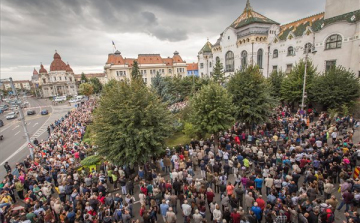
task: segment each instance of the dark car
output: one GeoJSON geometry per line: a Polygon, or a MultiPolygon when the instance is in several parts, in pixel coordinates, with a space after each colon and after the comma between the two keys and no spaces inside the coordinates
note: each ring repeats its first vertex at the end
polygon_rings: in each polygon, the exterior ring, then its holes
{"type": "Polygon", "coordinates": [[[4,124],[2,120],[0,120],[0,127],[4,126],[4,124]]]}
{"type": "Polygon", "coordinates": [[[35,110],[28,110],[27,113],[27,115],[35,115],[36,114],[35,110]]]}
{"type": "Polygon", "coordinates": [[[48,110],[44,109],[46,110],[42,110],[41,112],[41,115],[48,115],[48,110]]]}

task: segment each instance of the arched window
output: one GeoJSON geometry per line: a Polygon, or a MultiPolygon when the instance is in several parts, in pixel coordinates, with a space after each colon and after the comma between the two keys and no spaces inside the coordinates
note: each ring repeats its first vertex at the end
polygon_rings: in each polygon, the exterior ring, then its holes
{"type": "Polygon", "coordinates": [[[216,57],[216,62],[220,62],[220,58],[218,57],[216,57]]]}
{"type": "Polygon", "coordinates": [[[294,56],[295,54],[294,48],[291,46],[288,48],[287,55],[288,56],[294,56]]]}
{"type": "Polygon", "coordinates": [[[261,49],[259,49],[257,53],[257,65],[258,65],[261,70],[263,66],[262,67],[263,63],[263,50],[261,49]]]}
{"type": "Polygon", "coordinates": [[[241,69],[245,69],[247,65],[247,51],[242,51],[241,56],[241,69]]]}
{"type": "Polygon", "coordinates": [[[312,44],[310,43],[306,43],[304,47],[304,53],[311,53],[312,51],[312,44]]]}
{"type": "Polygon", "coordinates": [[[278,50],[276,48],[273,52],[273,58],[278,58],[278,50]]]}
{"type": "Polygon", "coordinates": [[[342,44],[342,37],[340,35],[336,34],[334,34],[327,38],[326,42],[326,46],[325,49],[332,49],[341,48],[342,44]]]}
{"type": "Polygon", "coordinates": [[[228,51],[225,56],[226,72],[233,72],[234,70],[234,55],[232,51],[228,51]]]}

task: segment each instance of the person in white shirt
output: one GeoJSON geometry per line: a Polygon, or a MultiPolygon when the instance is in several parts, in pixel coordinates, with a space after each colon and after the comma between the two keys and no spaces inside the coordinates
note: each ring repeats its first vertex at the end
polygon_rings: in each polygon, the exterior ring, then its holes
{"type": "Polygon", "coordinates": [[[188,217],[190,217],[192,209],[190,205],[189,205],[187,200],[185,200],[183,204],[181,206],[183,213],[184,218],[184,222],[187,222],[188,217]]]}

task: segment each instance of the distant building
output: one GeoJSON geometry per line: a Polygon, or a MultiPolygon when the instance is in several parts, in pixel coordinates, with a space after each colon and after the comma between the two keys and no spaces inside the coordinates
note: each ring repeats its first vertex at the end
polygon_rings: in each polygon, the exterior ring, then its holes
{"type": "MultiPolygon", "coordinates": [[[[84,74],[87,79],[90,79],[94,77],[98,78],[101,84],[104,85],[108,82],[108,79],[105,73],[87,73],[89,74],[84,74]]],[[[75,74],[74,76],[77,83],[78,84],[80,84],[81,80],[81,75],[83,74],[75,74]]]]}
{"type": "Polygon", "coordinates": [[[145,83],[149,86],[151,85],[151,80],[158,73],[163,76],[186,76],[187,72],[187,66],[185,61],[181,57],[177,51],[175,51],[173,57],[163,58],[158,54],[139,54],[137,58],[124,58],[118,50],[116,52],[108,55],[108,59],[104,67],[106,74],[109,80],[113,79],[118,80],[130,80],[131,72],[134,61],[138,61],[139,71],[142,76],[145,83]]]}
{"type": "Polygon", "coordinates": [[[196,63],[189,63],[191,64],[187,64],[187,75],[190,76],[194,76],[192,75],[199,76],[198,71],[198,64],[196,63]]]}
{"type": "MultiPolygon", "coordinates": [[[[28,80],[13,80],[14,85],[17,90],[23,90],[30,91],[32,88],[32,82],[28,80]]],[[[12,91],[11,85],[9,81],[4,81],[0,87],[1,90],[5,90],[12,91]]]]}
{"type": "MultiPolygon", "coordinates": [[[[223,64],[226,76],[232,75],[238,70],[244,69],[250,65],[258,65],[264,76],[268,76],[273,70],[281,70],[287,73],[291,71],[294,65],[301,59],[305,58],[307,49],[309,53],[309,57],[313,62],[319,72],[323,72],[335,65],[340,65],[360,75],[360,50],[359,46],[360,42],[360,7],[359,0],[326,0],[325,12],[314,15],[286,24],[282,25],[253,10],[248,0],[245,9],[241,15],[221,33],[217,41],[213,44],[207,41],[198,54],[199,72],[200,76],[210,76],[217,59],[223,64]]],[[[292,4],[289,0],[287,4],[292,4]]]]}
{"type": "MultiPolygon", "coordinates": [[[[38,80],[39,85],[41,88],[43,97],[59,96],[68,95],[77,95],[77,89],[74,74],[72,69],[69,64],[65,64],[62,60],[59,54],[55,52],[52,63],[51,63],[49,73],[44,67],[41,63],[38,75],[39,75],[38,80]]],[[[34,70],[33,75],[38,72],[34,70]]],[[[35,75],[34,79],[37,77],[35,75]]]]}

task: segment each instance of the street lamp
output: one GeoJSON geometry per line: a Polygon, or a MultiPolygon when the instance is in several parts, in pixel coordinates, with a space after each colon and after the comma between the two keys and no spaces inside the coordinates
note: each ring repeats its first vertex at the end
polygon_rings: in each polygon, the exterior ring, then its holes
{"type": "Polygon", "coordinates": [[[13,95],[15,96],[16,100],[16,104],[18,105],[20,117],[22,124],[26,139],[28,143],[29,151],[30,149],[30,154],[32,159],[34,158],[33,151],[33,145],[30,139],[30,137],[27,129],[23,112],[20,104],[18,103],[19,99],[16,89],[13,82],[12,77],[5,79],[0,79],[0,83],[4,81],[9,81],[12,89],[13,95]]]}
{"type": "Polygon", "coordinates": [[[301,108],[303,113],[305,114],[304,110],[304,106],[305,98],[307,98],[307,95],[305,91],[306,87],[306,81],[307,71],[307,67],[309,51],[308,47],[310,47],[310,52],[314,54],[317,52],[314,47],[315,46],[308,46],[311,44],[305,44],[305,51],[306,55],[305,58],[305,62],[304,79],[303,84],[302,101],[301,108]]]}

